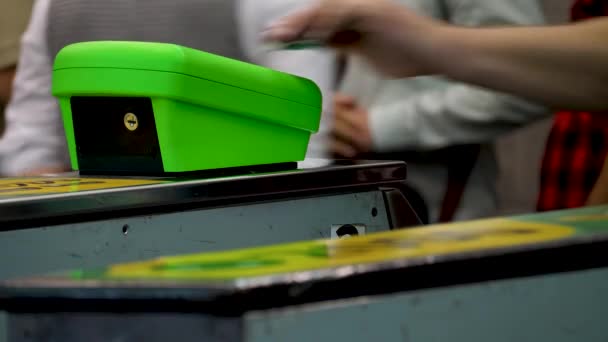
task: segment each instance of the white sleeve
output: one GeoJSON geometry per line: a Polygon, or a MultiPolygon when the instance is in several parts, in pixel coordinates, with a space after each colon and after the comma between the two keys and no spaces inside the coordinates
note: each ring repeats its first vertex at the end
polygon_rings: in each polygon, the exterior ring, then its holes
{"type": "Polygon", "coordinates": [[[395,98],[373,105],[370,110],[370,126],[375,151],[383,152],[404,149],[436,149],[458,144],[491,142],[501,135],[539,119],[544,118],[551,113],[545,107],[531,103],[509,95],[499,94],[483,89],[441,80],[435,80],[436,86],[420,89],[417,94],[409,97],[395,98]],[[444,83],[443,87],[438,83],[444,83]]]}
{"type": "MultiPolygon", "coordinates": [[[[387,81],[380,93],[382,97],[377,99],[370,110],[370,124],[374,146],[379,151],[387,151],[406,148],[427,149],[439,148],[454,144],[478,143],[492,141],[500,134],[549,115],[548,109],[513,96],[502,94],[436,77],[427,77],[407,80],[387,81]],[[417,89],[414,95],[408,94],[408,89],[417,89]]],[[[467,26],[513,25],[532,25],[541,24],[544,20],[540,4],[534,0],[445,0],[436,2],[443,4],[446,18],[452,23],[467,26]]],[[[445,58],[458,58],[456,55],[445,58]]]]}
{"type": "Polygon", "coordinates": [[[50,0],[37,0],[34,5],[31,18],[27,29],[23,35],[19,61],[13,87],[13,95],[6,109],[6,116],[7,124],[5,133],[0,142],[0,173],[4,175],[17,175],[34,170],[44,168],[67,167],[69,162],[63,126],[57,101],[51,94],[52,59],[49,55],[46,40],[49,4],[50,0]]]}
{"type": "Polygon", "coordinates": [[[309,144],[307,157],[319,158],[327,157],[327,138],[331,129],[330,125],[333,121],[331,115],[333,89],[336,71],[336,58],[334,52],[327,50],[268,51],[261,41],[261,33],[268,23],[288,13],[310,4],[314,0],[240,0],[239,5],[240,39],[248,58],[254,63],[295,75],[307,78],[315,82],[323,94],[323,110],[319,132],[313,135],[309,144]]]}

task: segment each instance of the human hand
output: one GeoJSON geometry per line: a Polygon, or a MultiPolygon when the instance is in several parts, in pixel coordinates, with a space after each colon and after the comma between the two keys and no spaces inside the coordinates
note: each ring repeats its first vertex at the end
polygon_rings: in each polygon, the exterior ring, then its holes
{"type": "Polygon", "coordinates": [[[421,75],[431,73],[429,55],[436,55],[431,51],[435,45],[433,38],[442,26],[430,18],[419,16],[403,6],[388,0],[321,0],[316,5],[283,18],[269,26],[264,34],[266,41],[292,42],[300,40],[312,40],[334,47],[346,53],[355,53],[361,55],[382,72],[390,76],[401,77],[421,75]]]}
{"type": "Polygon", "coordinates": [[[334,121],[330,144],[330,149],[333,154],[339,157],[346,158],[355,158],[358,154],[370,152],[372,148],[372,141],[371,132],[369,126],[369,115],[368,111],[358,105],[353,97],[340,94],[336,94],[334,98],[334,121]]]}

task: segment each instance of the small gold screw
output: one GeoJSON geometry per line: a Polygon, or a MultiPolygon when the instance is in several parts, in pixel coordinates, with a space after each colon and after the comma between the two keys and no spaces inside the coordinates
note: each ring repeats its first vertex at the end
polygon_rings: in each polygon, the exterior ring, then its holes
{"type": "Polygon", "coordinates": [[[138,119],[136,115],[132,113],[126,113],[123,120],[126,128],[131,131],[135,131],[138,127],[139,124],[138,119]]]}

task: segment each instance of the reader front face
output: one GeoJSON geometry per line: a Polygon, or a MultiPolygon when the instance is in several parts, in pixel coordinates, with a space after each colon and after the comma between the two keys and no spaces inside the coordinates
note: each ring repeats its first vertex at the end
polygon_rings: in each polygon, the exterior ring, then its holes
{"type": "Polygon", "coordinates": [[[161,174],[164,170],[151,99],[143,97],[91,97],[75,96],[70,99],[76,144],[77,156],[81,169],[94,173],[106,174],[111,173],[132,172],[142,174],[161,174]]]}

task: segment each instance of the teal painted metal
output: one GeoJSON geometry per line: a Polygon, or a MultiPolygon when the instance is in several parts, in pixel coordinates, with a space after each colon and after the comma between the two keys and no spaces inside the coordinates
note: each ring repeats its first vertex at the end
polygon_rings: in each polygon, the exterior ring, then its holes
{"type": "Polygon", "coordinates": [[[359,193],[310,198],[293,198],[289,200],[201,210],[69,224],[58,226],[0,232],[0,279],[27,276],[61,270],[104,266],[112,263],[134,261],[161,256],[185,253],[208,252],[330,237],[332,224],[366,224],[368,233],[386,231],[389,225],[381,191],[372,191],[359,193]],[[372,208],[377,208],[377,217],[372,215],[372,208]],[[123,227],[128,227],[127,235],[123,234],[123,227]]]}
{"type": "MultiPolygon", "coordinates": [[[[381,191],[358,193],[323,197],[292,199],[288,201],[263,203],[150,216],[126,218],[4,232],[0,232],[0,279],[32,275],[51,271],[85,267],[97,267],[113,263],[131,261],[171,254],[219,250],[271,244],[289,241],[330,238],[331,224],[364,223],[368,233],[384,231],[389,225],[386,210],[381,191]],[[372,208],[377,208],[377,216],[371,216],[372,208]],[[127,235],[123,234],[123,226],[129,226],[127,235]]],[[[6,342],[6,316],[0,313],[0,342],[6,342]]]]}
{"type": "Polygon", "coordinates": [[[279,342],[338,341],[361,342],[377,341],[388,342],[448,341],[453,342],[536,342],[540,341],[563,342],[606,342],[608,335],[605,320],[608,314],[608,269],[597,270],[474,284],[465,286],[419,291],[411,293],[320,304],[271,312],[256,312],[247,317],[246,342],[279,342]]]}

